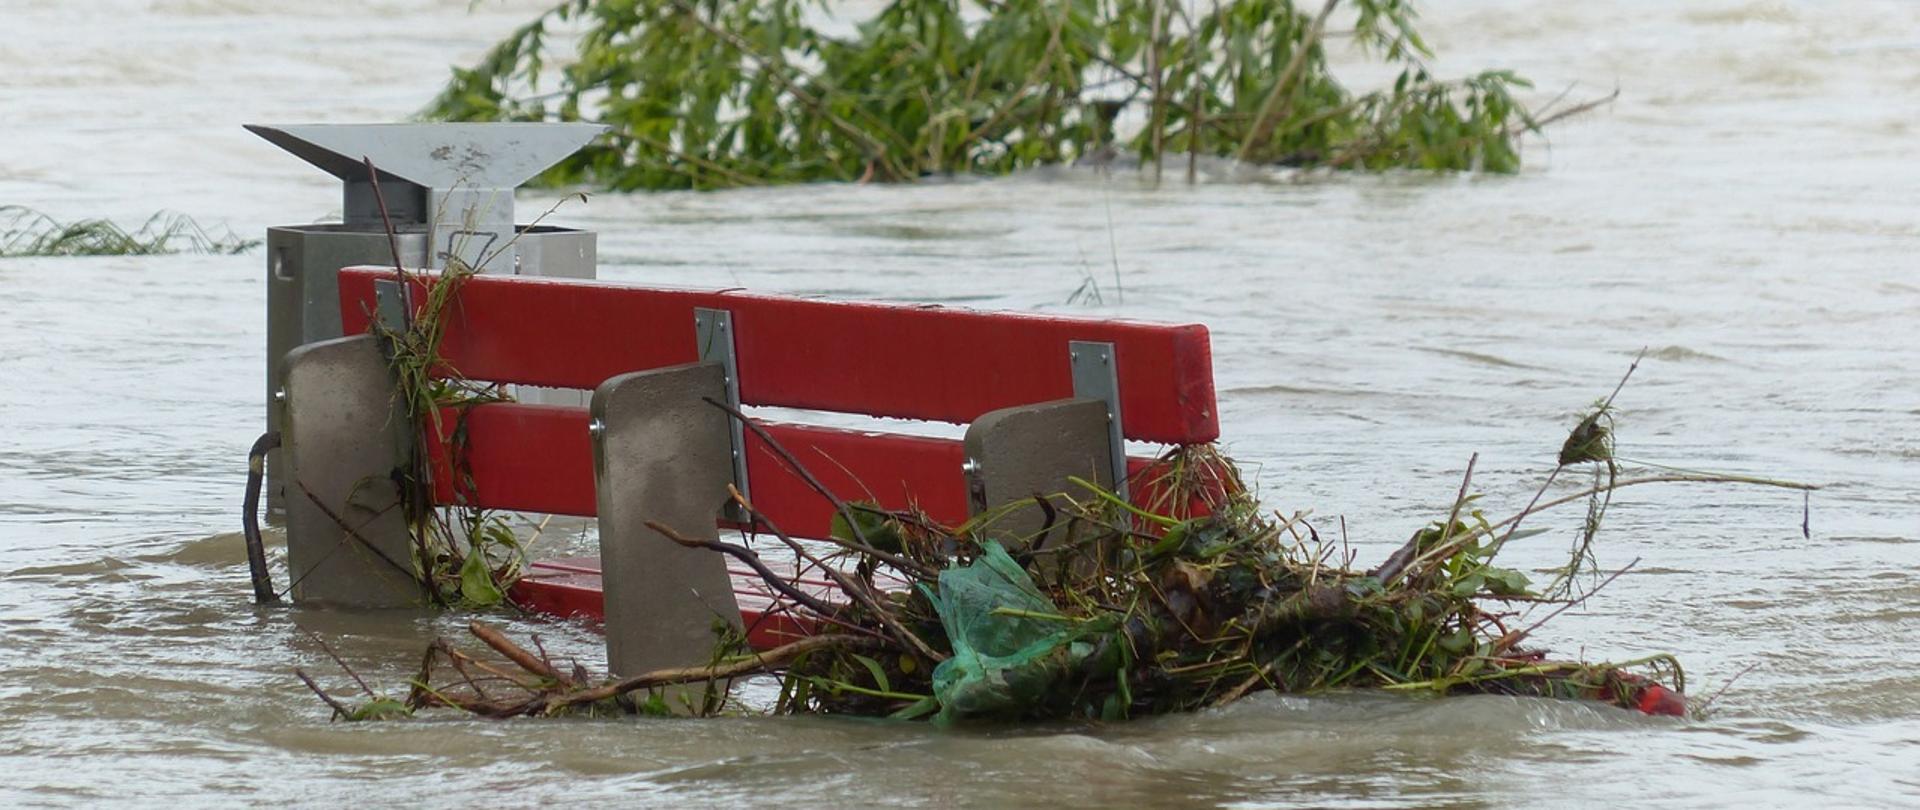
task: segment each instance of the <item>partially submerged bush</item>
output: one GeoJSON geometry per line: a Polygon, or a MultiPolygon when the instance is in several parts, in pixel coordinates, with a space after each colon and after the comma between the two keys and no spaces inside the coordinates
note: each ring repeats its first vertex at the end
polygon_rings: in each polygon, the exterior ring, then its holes
{"type": "Polygon", "coordinates": [[[163,212],[155,214],[138,227],[130,231],[111,221],[103,219],[83,219],[66,224],[25,206],[0,206],[0,257],[57,256],[146,255],[180,253],[238,254],[259,246],[260,240],[244,239],[225,231],[214,234],[186,215],[163,212]]]}
{"type": "Polygon", "coordinates": [[[822,30],[819,7],[807,0],[568,0],[507,37],[473,67],[458,70],[426,115],[456,121],[596,121],[614,128],[603,142],[570,158],[548,176],[551,181],[634,189],[699,188],[829,180],[903,181],[942,173],[993,173],[1132,152],[1157,169],[1168,157],[1223,157],[1258,164],[1376,170],[1396,168],[1513,172],[1520,166],[1518,137],[1542,124],[1511,93],[1530,84],[1510,71],[1489,71],[1450,81],[1431,76],[1410,0],[1350,0],[1330,0],[1310,13],[1289,0],[1225,0],[1194,6],[1172,0],[896,0],[844,37],[822,30]],[[1335,22],[1353,45],[1399,71],[1390,87],[1356,95],[1329,71],[1325,48],[1335,22]],[[554,69],[548,29],[584,26],[576,58],[554,69]],[[557,73],[557,91],[540,90],[557,73]]]}

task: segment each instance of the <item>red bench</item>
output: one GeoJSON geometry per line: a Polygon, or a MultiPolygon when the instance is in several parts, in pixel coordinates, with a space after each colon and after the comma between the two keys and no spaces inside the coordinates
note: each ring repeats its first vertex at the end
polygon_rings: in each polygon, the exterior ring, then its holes
{"type": "MultiPolygon", "coordinates": [[[[607,436],[619,436],[616,381],[707,360],[737,403],[979,425],[996,412],[1073,399],[1101,401],[1100,424],[1110,437],[1173,445],[1210,442],[1219,434],[1205,327],[971,311],[924,306],[832,302],[727,291],[694,291],[508,276],[467,278],[445,317],[441,354],[451,368],[471,380],[599,391],[596,400],[607,436]],[[1106,415],[1118,411],[1117,426],[1106,428],[1106,415]]],[[[589,430],[597,415],[587,408],[500,403],[470,407],[464,417],[464,476],[451,475],[446,437],[428,449],[438,468],[436,503],[603,518],[603,552],[610,541],[602,504],[626,504],[631,498],[609,496],[611,442],[589,430]]],[[[991,438],[959,440],[766,421],[762,426],[842,499],[875,500],[889,509],[916,506],[938,521],[957,524],[983,505],[982,483],[962,470],[993,450],[991,438]]],[[[834,510],[753,435],[734,427],[731,447],[743,456],[731,475],[761,511],[795,537],[826,537],[834,510]]],[[[514,591],[518,602],[553,614],[603,617],[603,584],[597,559],[539,562],[514,591]]],[[[346,334],[365,334],[381,307],[380,284],[393,285],[391,267],[343,269],[338,286],[346,334]]],[[[754,643],[765,646],[806,629],[780,616],[752,576],[736,576],[732,590],[754,643]]],[[[1147,458],[1126,459],[1129,475],[1147,466],[1147,458]]],[[[1107,441],[1104,470],[1111,471],[1115,442],[1107,441]]]]}

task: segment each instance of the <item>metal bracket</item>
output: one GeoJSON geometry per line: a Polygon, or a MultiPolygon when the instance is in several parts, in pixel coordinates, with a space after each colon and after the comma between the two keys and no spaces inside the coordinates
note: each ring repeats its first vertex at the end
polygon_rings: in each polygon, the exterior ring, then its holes
{"type": "MultiPolygon", "coordinates": [[[[726,404],[737,412],[741,406],[739,390],[739,374],[734,347],[734,334],[730,311],[720,309],[694,308],[697,353],[701,362],[719,362],[724,370],[726,404]]],[[[744,440],[745,428],[739,420],[729,417],[734,486],[743,495],[751,497],[744,440]]],[[[728,502],[727,515],[736,520],[744,520],[745,515],[738,513],[738,505],[728,502]]]]}
{"type": "Polygon", "coordinates": [[[376,320],[387,330],[398,333],[407,329],[407,305],[406,296],[400,281],[393,279],[376,279],[374,283],[376,298],[376,320]]]}
{"type": "Polygon", "coordinates": [[[1128,495],[1128,472],[1123,430],[1119,385],[1117,374],[1117,358],[1114,344],[1106,342],[1069,341],[1069,350],[1074,396],[1078,398],[1102,400],[1107,404],[1111,461],[1115,493],[1125,499],[1128,495]]]}
{"type": "MultiPolygon", "coordinates": [[[[465,229],[452,229],[445,232],[445,249],[435,257],[446,263],[457,256],[477,272],[485,272],[484,264],[496,257],[492,254],[494,243],[500,239],[499,232],[465,229]],[[472,246],[472,242],[482,240],[476,250],[472,246]]],[[[517,274],[517,266],[513,272],[517,274]]]]}

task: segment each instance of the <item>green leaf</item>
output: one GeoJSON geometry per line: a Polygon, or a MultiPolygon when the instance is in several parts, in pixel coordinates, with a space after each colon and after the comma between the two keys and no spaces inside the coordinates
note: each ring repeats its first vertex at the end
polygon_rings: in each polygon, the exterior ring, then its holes
{"type": "Polygon", "coordinates": [[[1478,572],[1465,576],[1455,581],[1450,588],[1450,592],[1458,596],[1468,596],[1480,591],[1484,583],[1484,578],[1481,573],[1478,572]]]}
{"type": "Polygon", "coordinates": [[[405,703],[390,698],[376,697],[355,708],[343,717],[349,722],[394,720],[412,717],[413,711],[405,703]]]}
{"type": "Polygon", "coordinates": [[[829,534],[832,538],[852,542],[864,542],[877,550],[890,553],[897,553],[903,550],[903,541],[889,514],[875,505],[864,503],[852,503],[844,513],[836,513],[831,521],[829,534]],[[848,514],[852,514],[853,522],[847,519],[848,514]]]}
{"type": "Polygon", "coordinates": [[[483,554],[476,551],[468,554],[462,565],[460,575],[461,584],[460,588],[462,600],[475,607],[490,607],[504,601],[504,595],[494,581],[492,573],[483,554]]]}
{"type": "Polygon", "coordinates": [[[881,691],[893,692],[888,676],[878,661],[867,656],[856,654],[850,654],[851,657],[863,665],[873,677],[875,683],[881,691]]]}
{"type": "Polygon", "coordinates": [[[1479,572],[1485,579],[1485,589],[1488,593],[1501,596],[1519,596],[1530,595],[1529,587],[1530,582],[1527,576],[1517,570],[1493,567],[1488,567],[1479,572]]]}

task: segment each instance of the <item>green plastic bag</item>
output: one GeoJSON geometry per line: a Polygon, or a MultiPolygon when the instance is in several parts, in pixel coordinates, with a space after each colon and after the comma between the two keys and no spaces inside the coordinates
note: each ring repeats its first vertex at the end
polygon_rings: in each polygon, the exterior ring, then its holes
{"type": "Polygon", "coordinates": [[[1079,628],[1064,621],[993,612],[1000,608],[1049,616],[1060,611],[1035,585],[1028,573],[996,542],[988,541],[981,556],[969,565],[940,572],[937,594],[922,588],[935,607],[953,649],[953,656],[937,665],[933,673],[933,693],[940,707],[936,722],[944,724],[965,718],[1018,716],[1023,709],[1040,702],[1075,663],[1076,646],[1079,628]]]}

